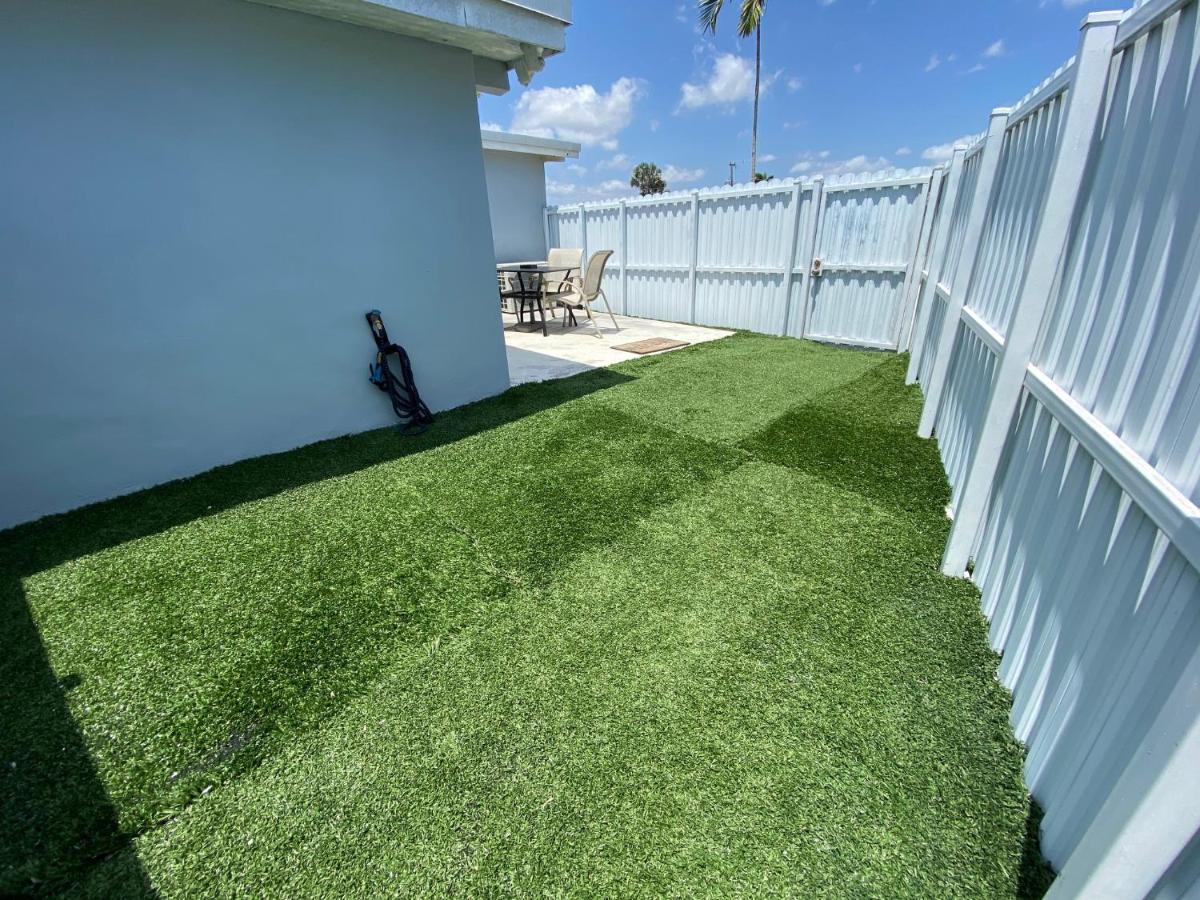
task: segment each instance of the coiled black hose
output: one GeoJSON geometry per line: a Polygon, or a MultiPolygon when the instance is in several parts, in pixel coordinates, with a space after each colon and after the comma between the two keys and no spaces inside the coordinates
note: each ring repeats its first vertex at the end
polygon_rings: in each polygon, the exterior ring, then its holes
{"type": "Polygon", "coordinates": [[[389,339],[379,310],[371,310],[365,315],[377,346],[376,362],[369,367],[371,383],[388,395],[394,411],[402,421],[401,432],[407,434],[419,434],[426,430],[434,420],[430,411],[419,395],[415,382],[409,357],[404,348],[389,339]],[[393,354],[397,359],[400,372],[399,377],[391,368],[388,361],[393,354]]]}

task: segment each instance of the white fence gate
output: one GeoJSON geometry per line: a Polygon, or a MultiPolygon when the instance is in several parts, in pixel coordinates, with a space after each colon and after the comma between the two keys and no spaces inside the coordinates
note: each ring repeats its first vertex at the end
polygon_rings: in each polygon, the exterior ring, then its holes
{"type": "Polygon", "coordinates": [[[867,176],[765,183],[751,187],[721,188],[627,200],[546,208],[547,245],[615,250],[610,265],[618,277],[605,287],[618,313],[895,350],[907,336],[915,297],[914,260],[930,210],[931,186],[941,184],[941,172],[898,171],[867,176]]]}

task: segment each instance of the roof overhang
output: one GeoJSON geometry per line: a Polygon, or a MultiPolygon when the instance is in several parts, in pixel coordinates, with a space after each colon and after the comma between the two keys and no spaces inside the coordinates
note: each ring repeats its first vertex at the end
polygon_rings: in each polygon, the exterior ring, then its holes
{"type": "Polygon", "coordinates": [[[542,68],[546,58],[565,49],[565,29],[570,24],[571,0],[249,0],[255,2],[374,29],[392,32],[465,49],[482,61],[491,61],[503,65],[503,88],[497,66],[477,65],[477,81],[482,69],[483,79],[478,89],[492,94],[507,91],[507,70],[515,70],[521,83],[528,84],[533,74],[542,68]]]}
{"type": "Polygon", "coordinates": [[[491,130],[481,130],[482,148],[487,150],[529,155],[534,156],[546,161],[558,161],[579,156],[581,144],[558,140],[491,130]]]}

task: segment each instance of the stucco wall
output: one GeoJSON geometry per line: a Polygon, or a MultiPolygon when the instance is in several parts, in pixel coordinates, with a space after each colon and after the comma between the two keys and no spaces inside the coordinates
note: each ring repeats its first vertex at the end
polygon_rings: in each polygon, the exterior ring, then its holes
{"type": "Polygon", "coordinates": [[[500,262],[544,259],[546,254],[543,212],[546,203],[544,162],[539,158],[531,155],[489,150],[483,150],[487,188],[496,261],[500,262]]]}
{"type": "Polygon", "coordinates": [[[507,385],[471,59],[464,51],[235,0],[104,0],[33,0],[0,4],[0,503],[0,527],[248,457],[395,422],[385,397],[365,380],[374,348],[362,313],[380,307],[393,337],[409,348],[420,388],[435,411],[498,392],[507,385]]]}

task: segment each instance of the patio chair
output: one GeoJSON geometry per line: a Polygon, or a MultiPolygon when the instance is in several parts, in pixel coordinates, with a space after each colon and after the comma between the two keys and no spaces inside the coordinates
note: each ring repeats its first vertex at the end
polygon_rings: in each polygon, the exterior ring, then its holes
{"type": "Polygon", "coordinates": [[[602,337],[598,324],[592,314],[591,305],[598,298],[602,300],[616,330],[620,330],[613,313],[601,286],[604,270],[608,260],[613,254],[613,250],[602,250],[593,254],[588,261],[587,266],[582,278],[573,279],[571,288],[568,292],[555,294],[556,305],[565,309],[567,313],[563,320],[563,328],[566,328],[568,317],[573,325],[577,324],[574,314],[575,310],[583,310],[596,330],[597,337],[602,337]]]}
{"type": "Polygon", "coordinates": [[[583,250],[579,249],[561,248],[550,248],[547,257],[547,263],[549,267],[562,266],[569,266],[570,270],[558,273],[549,273],[543,282],[543,288],[550,303],[551,310],[555,305],[555,295],[568,293],[573,287],[571,279],[581,274],[583,250]]]}

